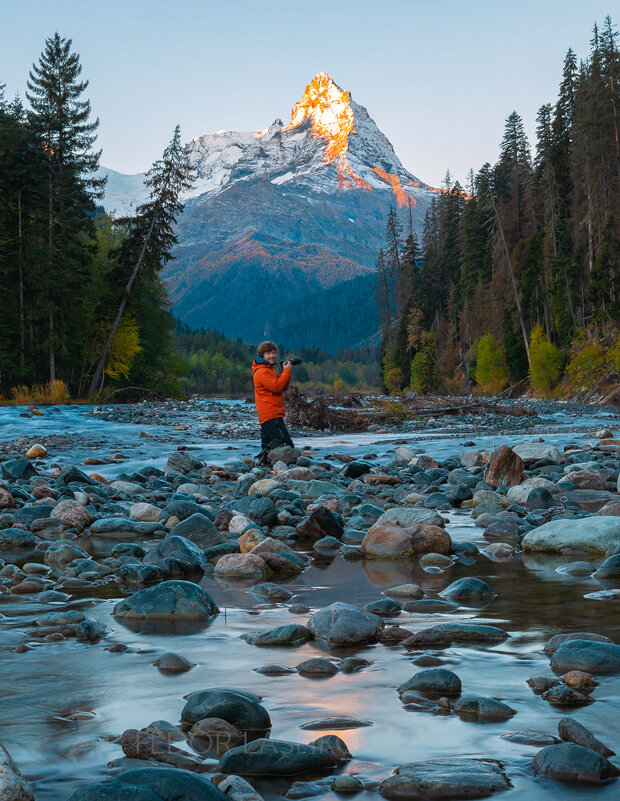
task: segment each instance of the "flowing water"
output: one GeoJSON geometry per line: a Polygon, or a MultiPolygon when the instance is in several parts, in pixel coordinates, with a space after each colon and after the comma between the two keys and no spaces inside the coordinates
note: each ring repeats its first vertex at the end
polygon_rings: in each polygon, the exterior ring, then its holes
{"type": "MultiPolygon", "coordinates": [[[[395,689],[419,669],[414,662],[421,654],[379,644],[324,652],[313,641],[300,647],[256,647],[239,638],[242,633],[291,622],[304,624],[308,615],[292,615],[284,606],[257,603],[242,586],[221,583],[209,574],[201,582],[223,611],[206,626],[126,625],[112,617],[113,605],[122,595],[115,584],[89,588],[58,607],[80,609],[108,625],[111,633],[96,645],[73,641],[34,643],[26,653],[13,652],[36,617],[51,608],[26,597],[0,596],[0,741],[33,784],[37,801],[63,801],[79,785],[111,775],[105,764],[123,755],[115,740],[126,728],[141,728],[161,718],[177,724],[187,692],[218,686],[246,688],[261,695],[273,722],[273,738],[306,743],[328,731],[306,731],[299,726],[312,720],[336,716],[351,716],[371,720],[373,726],[335,732],[344,739],[355,758],[342,769],[370,779],[384,779],[399,764],[443,756],[491,757],[504,761],[515,788],[506,798],[617,800],[620,792],[618,781],[598,787],[573,786],[535,777],[529,762],[539,748],[503,739],[502,734],[530,728],[557,735],[557,720],[567,713],[590,728],[604,742],[619,752],[620,675],[601,676],[592,705],[567,711],[551,706],[531,691],[524,680],[536,673],[549,671],[549,661],[541,649],[547,637],[559,632],[594,631],[620,642],[620,603],[584,597],[601,587],[593,578],[557,573],[556,567],[569,559],[525,555],[499,562],[481,556],[472,567],[457,563],[442,574],[429,574],[414,563],[345,562],[340,556],[316,559],[300,577],[282,583],[313,610],[339,600],[359,605],[379,598],[385,588],[414,580],[432,597],[457,577],[475,575],[489,582],[498,595],[485,610],[459,609],[449,619],[495,623],[510,632],[510,638],[495,646],[457,645],[432,653],[461,677],[463,692],[501,698],[518,712],[509,722],[475,723],[402,704],[395,689]],[[355,654],[373,663],[360,672],[316,680],[295,674],[269,678],[254,669],[270,662],[292,667],[307,658],[330,654],[340,657],[355,654]],[[172,650],[197,663],[190,672],[166,676],[152,665],[158,655],[172,650]],[[117,642],[129,647],[121,653],[105,650],[117,642]]],[[[75,407],[27,421],[28,436],[65,432],[97,440],[98,455],[121,447],[130,460],[96,469],[109,476],[146,463],[162,466],[171,449],[138,437],[149,427],[106,423],[84,415],[84,409],[75,407]]],[[[396,436],[363,435],[307,437],[300,445],[357,455],[385,452],[396,436]]],[[[478,437],[474,431],[452,431],[454,439],[439,438],[451,434],[448,427],[431,438],[417,438],[426,453],[442,459],[459,451],[463,440],[473,438],[480,449],[504,442],[511,444],[529,437],[478,437]]],[[[208,441],[193,437],[190,444],[199,458],[221,463],[254,452],[254,441],[208,441]]],[[[453,540],[486,543],[467,512],[451,511],[448,528],[453,540]]],[[[403,613],[393,621],[414,631],[448,619],[447,615],[403,613]]],[[[0,409],[0,439],[13,439],[25,430],[14,409],[0,409]]],[[[570,433],[575,420],[566,416],[565,431],[544,437],[549,443],[584,442],[588,435],[570,433]]],[[[286,791],[287,781],[262,779],[255,786],[269,800],[286,791]]],[[[109,551],[109,543],[85,537],[77,543],[95,555],[109,551]]],[[[76,462],[92,451],[87,443],[58,458],[58,463],[76,462]]],[[[579,425],[601,426],[601,420],[581,420],[579,425]]],[[[325,787],[320,797],[336,797],[325,787]]]]}

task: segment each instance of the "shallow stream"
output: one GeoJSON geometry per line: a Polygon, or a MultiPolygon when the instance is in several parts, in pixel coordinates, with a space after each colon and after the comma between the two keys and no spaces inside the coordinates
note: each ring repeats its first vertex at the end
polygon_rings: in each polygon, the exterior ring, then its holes
{"type": "MultiPolygon", "coordinates": [[[[557,721],[567,713],[586,725],[604,742],[620,753],[620,675],[601,676],[593,704],[568,711],[551,706],[532,692],[524,680],[536,673],[549,671],[549,658],[541,651],[547,637],[559,632],[590,631],[605,634],[620,643],[620,603],[583,597],[601,588],[594,578],[559,574],[555,568],[570,559],[527,556],[495,561],[481,555],[473,567],[457,563],[441,574],[428,574],[415,563],[347,562],[341,556],[316,558],[309,569],[292,581],[280,581],[313,611],[337,600],[359,605],[380,598],[384,589],[414,580],[432,598],[457,577],[474,575],[487,581],[498,595],[485,610],[460,609],[449,618],[494,623],[508,630],[511,638],[495,646],[459,645],[431,653],[460,676],[464,692],[498,697],[518,711],[508,723],[467,723],[457,717],[403,706],[395,688],[419,669],[414,662],[422,653],[383,645],[331,650],[333,656],[361,655],[373,663],[360,672],[316,680],[295,674],[269,678],[254,669],[272,662],[291,667],[310,657],[328,655],[312,642],[299,647],[260,648],[239,639],[242,633],[290,622],[305,623],[308,615],[292,615],[284,606],[257,603],[243,586],[221,583],[209,574],[200,582],[223,611],[208,626],[178,627],[151,624],[129,627],[112,617],[113,605],[122,595],[115,584],[88,588],[57,608],[82,609],[111,628],[107,637],[92,645],[69,640],[33,644],[32,650],[18,654],[13,650],[37,616],[52,608],[27,597],[0,596],[0,740],[34,787],[37,801],[64,801],[77,786],[111,774],[105,764],[122,756],[121,747],[111,741],[128,728],[141,728],[158,719],[178,723],[184,695],[195,690],[219,686],[246,688],[261,695],[273,722],[271,737],[305,743],[329,731],[304,731],[300,725],[319,718],[349,716],[371,720],[372,726],[338,732],[355,757],[343,770],[371,779],[384,779],[399,764],[442,756],[492,757],[504,761],[515,788],[505,798],[616,800],[620,792],[618,781],[598,787],[572,786],[534,777],[529,761],[539,748],[506,740],[502,734],[531,728],[557,736],[557,721]],[[167,676],[152,665],[158,655],[172,650],[197,663],[189,672],[167,676]],[[129,646],[123,653],[105,650],[116,642],[129,646]],[[82,710],[84,719],[67,719],[82,710]]],[[[254,454],[257,444],[252,440],[216,441],[165,430],[176,444],[164,445],[138,436],[145,431],[161,436],[162,426],[105,423],[84,415],[84,408],[72,407],[21,422],[15,409],[0,408],[0,440],[63,433],[91,438],[68,453],[58,454],[58,464],[79,463],[96,448],[98,457],[120,449],[129,458],[121,464],[104,465],[95,469],[108,477],[147,464],[161,467],[182,436],[196,457],[215,464],[254,454]]],[[[456,430],[451,422],[425,436],[364,434],[296,438],[300,446],[354,455],[383,454],[403,439],[437,459],[458,453],[467,439],[483,450],[504,442],[511,445],[533,436],[477,436],[475,431],[456,430]]],[[[447,528],[454,540],[488,544],[466,511],[452,510],[447,528]]],[[[567,441],[583,443],[589,435],[570,433],[576,419],[560,413],[551,422],[565,430],[544,437],[561,448],[567,441]]],[[[392,621],[414,631],[449,619],[447,614],[403,614],[392,621]]],[[[287,791],[285,780],[259,780],[256,788],[269,800],[287,791]]],[[[95,555],[106,543],[85,537],[76,542],[95,555]]],[[[601,417],[579,420],[579,427],[614,425],[601,417]]],[[[337,798],[327,787],[319,797],[337,798]]],[[[356,797],[363,801],[373,795],[365,791],[356,797]]]]}

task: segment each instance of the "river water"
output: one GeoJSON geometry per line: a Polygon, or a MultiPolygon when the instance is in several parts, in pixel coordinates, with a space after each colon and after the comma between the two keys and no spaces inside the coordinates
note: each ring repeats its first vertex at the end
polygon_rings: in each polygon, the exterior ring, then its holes
{"type": "MultiPolygon", "coordinates": [[[[2,743],[34,787],[37,801],[64,801],[79,785],[111,775],[106,763],[123,755],[115,739],[127,728],[141,728],[161,718],[177,724],[186,693],[215,686],[241,687],[260,694],[273,722],[272,738],[306,742],[328,732],[301,730],[301,724],[324,717],[352,716],[370,720],[373,726],[338,732],[355,757],[343,770],[371,779],[384,779],[399,764],[443,756],[491,757],[504,761],[515,788],[505,798],[580,800],[588,796],[605,801],[620,798],[619,782],[593,788],[573,786],[535,777],[529,762],[539,748],[506,740],[502,735],[531,728],[557,736],[557,720],[567,714],[586,725],[606,744],[620,752],[620,675],[603,676],[593,694],[595,702],[585,707],[560,711],[533,693],[524,681],[535,673],[550,671],[542,646],[553,633],[591,630],[620,641],[620,603],[585,598],[601,587],[594,579],[555,572],[567,558],[525,556],[499,561],[480,556],[473,567],[457,563],[441,575],[425,573],[416,563],[347,562],[340,557],[317,559],[299,578],[281,582],[314,610],[340,599],[357,605],[380,598],[385,588],[415,580],[432,597],[457,577],[475,575],[490,583],[498,597],[484,610],[459,609],[450,619],[493,623],[510,631],[510,639],[494,646],[458,645],[434,654],[461,678],[464,693],[498,697],[518,711],[508,722],[482,724],[402,705],[395,688],[419,669],[413,662],[421,654],[379,644],[330,652],[335,656],[359,655],[373,663],[361,672],[314,680],[295,674],[269,678],[254,669],[272,662],[291,667],[308,658],[327,654],[312,642],[297,648],[258,648],[239,638],[242,633],[291,622],[305,623],[307,615],[292,615],[285,606],[257,603],[243,587],[222,584],[209,574],[200,582],[223,611],[209,625],[174,631],[168,626],[126,626],[110,614],[121,594],[115,584],[89,588],[58,608],[80,609],[108,625],[110,634],[94,646],[70,639],[33,645],[32,650],[17,655],[13,649],[37,616],[51,608],[25,596],[0,596],[0,714],[2,743]],[[188,673],[165,675],[152,665],[158,655],[172,650],[197,663],[188,673]],[[105,650],[117,642],[129,647],[121,653],[105,650]]],[[[68,407],[23,421],[15,409],[0,408],[0,440],[64,433],[91,440],[57,457],[58,463],[80,463],[97,441],[97,456],[120,449],[130,458],[122,463],[97,467],[107,477],[146,463],[161,467],[172,449],[140,437],[141,431],[161,435],[162,426],[106,423],[86,414],[83,407],[68,407]]],[[[459,452],[465,440],[474,440],[478,449],[527,440],[537,435],[481,436],[450,423],[426,436],[372,434],[305,437],[297,442],[324,452],[385,453],[395,439],[406,440],[439,459],[459,452]]],[[[181,436],[197,457],[220,464],[256,452],[255,440],[208,440],[171,430],[164,433],[178,442],[181,436]]],[[[447,528],[454,540],[487,544],[467,513],[453,510],[447,528]]],[[[549,423],[565,429],[544,437],[561,448],[567,441],[583,443],[589,434],[574,434],[575,418],[560,413],[549,423]]],[[[419,615],[404,612],[393,621],[414,631],[447,620],[446,614],[419,615]]],[[[282,780],[259,780],[255,785],[267,799],[277,798],[289,785],[282,780]]],[[[579,418],[579,428],[613,425],[613,419],[579,418]]],[[[106,543],[84,537],[78,544],[97,555],[106,543]]],[[[326,787],[320,798],[337,797],[326,787]]]]}

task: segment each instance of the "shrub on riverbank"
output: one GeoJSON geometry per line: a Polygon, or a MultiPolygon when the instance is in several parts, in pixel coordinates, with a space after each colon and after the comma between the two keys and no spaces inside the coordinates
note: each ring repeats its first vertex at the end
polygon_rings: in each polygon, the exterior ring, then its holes
{"type": "Polygon", "coordinates": [[[67,404],[70,400],[69,390],[66,384],[61,380],[55,380],[43,385],[38,385],[30,387],[23,385],[19,385],[11,389],[11,397],[13,405],[43,404],[60,405],[67,404]]]}

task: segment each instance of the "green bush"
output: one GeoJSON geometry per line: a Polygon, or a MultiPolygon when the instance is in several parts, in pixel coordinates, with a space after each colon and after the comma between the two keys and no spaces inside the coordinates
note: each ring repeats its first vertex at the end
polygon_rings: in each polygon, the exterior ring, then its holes
{"type": "Polygon", "coordinates": [[[436,388],[437,383],[436,358],[436,346],[434,334],[423,330],[418,341],[419,349],[411,362],[410,374],[411,386],[417,392],[423,394],[436,388]]]}
{"type": "Polygon", "coordinates": [[[477,347],[477,355],[475,371],[475,378],[477,383],[485,392],[494,393],[501,391],[507,384],[508,373],[503,361],[501,351],[497,345],[492,334],[486,334],[479,341],[477,347]]]}
{"type": "Polygon", "coordinates": [[[530,370],[529,375],[532,388],[546,396],[550,395],[562,376],[564,369],[564,356],[556,346],[548,340],[541,325],[539,323],[530,334],[530,370]]]}

